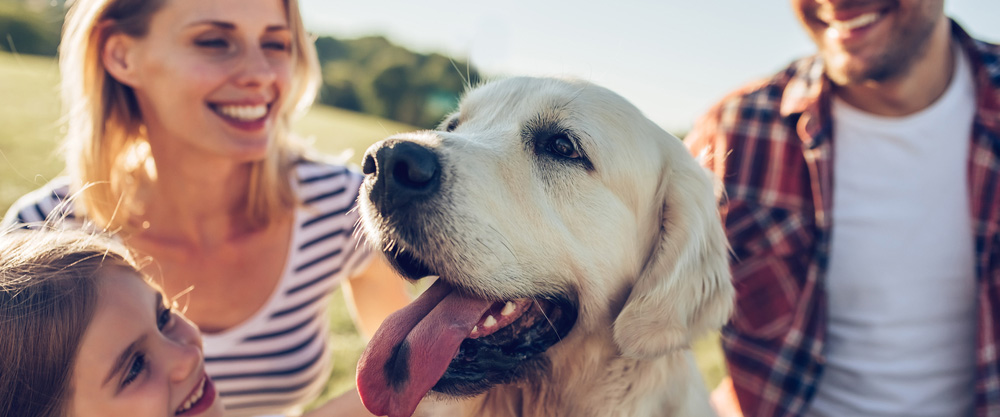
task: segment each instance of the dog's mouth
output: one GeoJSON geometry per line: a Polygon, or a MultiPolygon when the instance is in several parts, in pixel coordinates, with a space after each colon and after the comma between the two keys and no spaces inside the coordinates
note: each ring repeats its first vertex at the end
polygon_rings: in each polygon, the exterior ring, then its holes
{"type": "Polygon", "coordinates": [[[412,255],[410,251],[402,250],[397,246],[393,246],[383,250],[386,255],[386,258],[395,269],[403,276],[408,279],[415,280],[431,275],[435,275],[430,268],[423,262],[412,255]]]}
{"type": "MultiPolygon", "coordinates": [[[[566,336],[575,323],[578,314],[574,303],[564,296],[536,296],[504,300],[485,299],[452,285],[444,277],[439,279],[416,300],[386,319],[368,344],[358,364],[357,381],[358,390],[366,407],[376,415],[411,416],[421,399],[431,390],[454,396],[468,396],[480,393],[492,386],[511,382],[546,364],[543,352],[566,336]]],[[[409,277],[429,274],[433,270],[414,257],[389,255],[399,272],[409,277]]]]}

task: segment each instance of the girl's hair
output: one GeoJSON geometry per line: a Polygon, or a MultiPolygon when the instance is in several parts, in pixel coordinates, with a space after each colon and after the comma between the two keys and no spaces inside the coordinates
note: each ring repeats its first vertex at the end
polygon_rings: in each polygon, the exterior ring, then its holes
{"type": "Polygon", "coordinates": [[[81,339],[93,316],[97,301],[98,277],[102,269],[111,266],[123,266],[139,272],[139,267],[125,247],[103,235],[71,230],[60,231],[44,230],[16,230],[0,234],[0,370],[0,417],[29,416],[54,417],[63,415],[71,385],[72,372],[81,339]]]}
{"type": "MultiPolygon", "coordinates": [[[[146,141],[144,123],[133,89],[112,78],[103,66],[101,52],[111,34],[122,33],[138,38],[144,37],[151,19],[167,0],[75,0],[67,15],[59,51],[62,97],[67,126],[64,149],[68,173],[75,189],[81,190],[77,208],[101,228],[112,230],[128,229],[131,212],[119,208],[135,208],[135,195],[144,169],[155,165],[146,141]],[[85,188],[84,184],[97,184],[85,188]]],[[[266,158],[252,163],[250,183],[246,195],[246,215],[251,224],[263,227],[295,204],[289,177],[292,164],[303,152],[292,138],[290,127],[292,120],[311,106],[320,83],[320,70],[312,40],[305,30],[297,0],[282,0],[293,37],[291,48],[294,64],[292,84],[278,113],[276,140],[266,158]]]]}

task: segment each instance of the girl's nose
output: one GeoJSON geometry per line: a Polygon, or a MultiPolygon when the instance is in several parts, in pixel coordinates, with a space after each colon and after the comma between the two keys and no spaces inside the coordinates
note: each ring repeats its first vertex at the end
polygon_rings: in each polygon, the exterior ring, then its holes
{"type": "Polygon", "coordinates": [[[192,373],[202,369],[204,360],[200,332],[195,325],[180,315],[176,317],[178,321],[174,329],[167,335],[170,340],[168,357],[170,361],[168,368],[170,378],[174,381],[181,381],[188,380],[192,373]]]}

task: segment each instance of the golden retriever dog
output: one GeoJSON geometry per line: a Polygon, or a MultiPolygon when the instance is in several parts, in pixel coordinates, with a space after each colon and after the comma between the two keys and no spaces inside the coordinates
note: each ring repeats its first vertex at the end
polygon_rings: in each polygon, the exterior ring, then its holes
{"type": "Polygon", "coordinates": [[[419,409],[433,415],[490,416],[712,416],[708,395],[689,348],[692,339],[723,324],[731,310],[733,294],[728,265],[728,246],[717,212],[712,180],[677,139],[643,116],[637,108],[615,93],[587,82],[542,78],[511,78],[483,85],[467,93],[458,108],[437,130],[398,135],[375,144],[365,153],[360,207],[364,233],[404,276],[415,280],[427,276],[440,277],[409,306],[390,316],[373,336],[358,365],[357,384],[364,403],[375,415],[409,416],[419,409]]]}

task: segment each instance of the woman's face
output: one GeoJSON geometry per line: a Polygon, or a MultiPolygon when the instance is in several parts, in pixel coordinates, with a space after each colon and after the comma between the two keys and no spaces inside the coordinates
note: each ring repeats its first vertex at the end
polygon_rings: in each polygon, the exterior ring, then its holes
{"type": "Polygon", "coordinates": [[[73,417],[222,416],[223,407],[211,381],[205,373],[200,333],[196,327],[180,314],[171,309],[160,294],[129,268],[118,266],[102,268],[98,291],[98,301],[94,316],[83,336],[72,375],[68,414],[73,417]]]}
{"type": "Polygon", "coordinates": [[[245,161],[262,159],[275,135],[277,115],[290,84],[293,62],[291,49],[292,35],[282,0],[167,0],[161,9],[152,16],[146,36],[136,39],[123,34],[113,35],[105,46],[105,65],[116,79],[134,88],[154,152],[176,152],[183,156],[193,151],[245,161]],[[120,68],[109,68],[109,60],[124,63],[120,68]]]}

